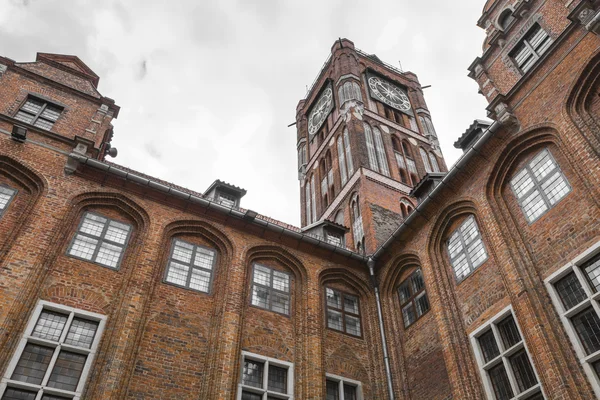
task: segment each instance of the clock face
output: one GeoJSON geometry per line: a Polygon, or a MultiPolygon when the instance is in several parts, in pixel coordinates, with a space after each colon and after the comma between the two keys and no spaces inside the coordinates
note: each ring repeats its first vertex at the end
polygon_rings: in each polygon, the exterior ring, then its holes
{"type": "Polygon", "coordinates": [[[313,107],[308,118],[308,129],[310,135],[314,135],[320,128],[333,108],[333,93],[330,85],[323,92],[313,107]]]}
{"type": "Polygon", "coordinates": [[[397,86],[376,76],[370,76],[368,79],[369,86],[371,90],[371,94],[378,100],[401,111],[407,111],[411,109],[410,102],[404,90],[397,86]]]}

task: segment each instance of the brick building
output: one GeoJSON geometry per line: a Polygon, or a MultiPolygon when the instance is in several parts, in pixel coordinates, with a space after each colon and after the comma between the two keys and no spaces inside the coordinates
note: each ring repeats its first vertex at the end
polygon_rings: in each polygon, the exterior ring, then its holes
{"type": "Polygon", "coordinates": [[[482,54],[468,68],[489,103],[491,122],[475,121],[455,142],[465,153],[451,169],[446,167],[417,75],[391,67],[346,39],[337,41],[310,91],[296,108],[302,228],[293,227],[239,206],[245,190],[218,180],[201,194],[106,161],[119,106],[97,91],[99,77],[75,56],[39,53],[34,63],[0,58],[0,400],[127,399],[590,399],[600,397],[600,86],[600,2],[596,0],[488,0],[478,24],[488,32],[482,54]]]}

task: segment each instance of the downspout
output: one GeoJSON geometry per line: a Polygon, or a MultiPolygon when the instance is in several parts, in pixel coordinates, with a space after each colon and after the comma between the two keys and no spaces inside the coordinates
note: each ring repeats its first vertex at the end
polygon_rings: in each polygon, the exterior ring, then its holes
{"type": "Polygon", "coordinates": [[[389,400],[395,400],[393,388],[392,377],[386,338],[384,326],[381,302],[379,290],[379,285],[376,279],[374,267],[375,267],[375,258],[369,257],[367,264],[369,271],[372,284],[374,288],[379,326],[381,337],[383,352],[383,356],[386,373],[386,378],[389,395],[389,400]]]}

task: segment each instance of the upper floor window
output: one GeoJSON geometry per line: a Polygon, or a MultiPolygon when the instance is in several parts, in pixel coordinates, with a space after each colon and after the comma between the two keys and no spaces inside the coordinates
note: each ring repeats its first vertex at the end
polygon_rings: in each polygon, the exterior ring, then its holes
{"type": "Polygon", "coordinates": [[[94,358],[104,325],[105,316],[42,301],[36,307],[3,380],[6,385],[3,392],[0,385],[0,393],[2,400],[24,399],[29,400],[39,399],[48,400],[79,399],[94,358]]]}
{"type": "Polygon", "coordinates": [[[87,211],[83,216],[77,231],[69,247],[68,254],[74,257],[94,262],[115,269],[119,267],[126,246],[131,232],[131,226],[87,211]]]}
{"type": "Polygon", "coordinates": [[[243,351],[242,354],[242,372],[241,380],[238,391],[238,400],[258,400],[293,399],[294,380],[293,375],[293,364],[275,359],[243,351]]]}
{"type": "Polygon", "coordinates": [[[421,269],[417,269],[406,279],[401,283],[398,289],[402,311],[404,326],[406,328],[411,325],[428,311],[430,307],[427,295],[425,289],[424,281],[421,269]]]}
{"type": "Polygon", "coordinates": [[[477,354],[477,359],[484,381],[484,385],[489,399],[505,400],[520,399],[533,400],[544,399],[536,373],[533,367],[518,326],[512,313],[509,309],[499,314],[483,327],[477,330],[471,337],[472,344],[477,354]]]}
{"type": "Polygon", "coordinates": [[[437,137],[433,124],[429,116],[423,115],[419,115],[419,120],[420,120],[423,131],[423,132],[426,136],[430,136],[437,137]]]}
{"type": "Polygon", "coordinates": [[[433,172],[439,172],[441,171],[436,157],[432,152],[429,152],[429,160],[430,158],[431,165],[433,172]]]}
{"type": "Polygon", "coordinates": [[[352,226],[353,236],[355,247],[357,251],[363,254],[365,253],[364,236],[364,231],[362,219],[359,202],[359,197],[355,194],[351,202],[351,210],[352,226]]]}
{"type": "Polygon", "coordinates": [[[428,154],[423,148],[419,147],[419,149],[424,166],[426,173],[430,173],[433,172],[432,168],[430,164],[429,156],[428,154]]]}
{"type": "Polygon", "coordinates": [[[307,164],[307,147],[305,142],[304,142],[299,145],[298,150],[298,169],[300,170],[303,166],[307,164]]]}
{"type": "Polygon", "coordinates": [[[22,106],[15,116],[16,119],[43,129],[46,130],[51,130],[54,124],[59,117],[63,110],[63,108],[59,106],[37,98],[30,96],[22,106]]]}
{"type": "Polygon", "coordinates": [[[1,217],[8,207],[10,203],[16,194],[17,192],[16,190],[3,185],[0,185],[0,215],[1,217]]]}
{"type": "Polygon", "coordinates": [[[326,376],[326,400],[363,400],[362,385],[360,382],[334,375],[328,374],[326,376]]]}
{"type": "Polygon", "coordinates": [[[255,263],[253,270],[252,296],[251,303],[252,305],[286,315],[290,315],[290,275],[284,272],[279,271],[260,264],[255,263]]]}
{"type": "Polygon", "coordinates": [[[357,296],[351,295],[332,288],[326,288],[327,324],[328,328],[344,332],[354,336],[361,336],[361,329],[359,305],[359,301],[357,296]]]}
{"type": "Polygon", "coordinates": [[[410,213],[414,210],[412,203],[405,198],[404,198],[400,200],[400,207],[401,213],[403,218],[406,219],[410,213]]]}
{"type": "Polygon", "coordinates": [[[539,153],[522,169],[515,174],[511,181],[512,189],[529,223],[533,222],[555,205],[558,201],[565,197],[571,190],[569,183],[551,154],[547,148],[539,153]]]}
{"type": "Polygon", "coordinates": [[[390,177],[390,173],[388,165],[382,137],[380,130],[376,127],[372,129],[366,122],[364,125],[365,137],[367,146],[370,168],[375,171],[390,177]]]}
{"type": "Polygon", "coordinates": [[[471,215],[455,230],[448,240],[447,244],[447,248],[451,264],[454,270],[457,280],[460,281],[481,265],[488,258],[486,250],[474,216],[471,215]]]}
{"type": "Polygon", "coordinates": [[[216,261],[216,254],[214,250],[182,241],[176,238],[173,242],[167,270],[165,280],[170,283],[180,286],[207,293],[209,292],[213,278],[213,273],[216,261]]]}
{"type": "Polygon", "coordinates": [[[510,55],[514,60],[523,73],[527,72],[540,58],[548,49],[553,41],[548,34],[540,25],[536,23],[519,43],[511,52],[510,55]]]}
{"type": "Polygon", "coordinates": [[[569,337],[575,348],[576,353],[582,364],[586,373],[592,382],[596,384],[597,395],[600,396],[600,359],[600,254],[597,253],[590,258],[573,262],[566,267],[558,271],[549,278],[546,283],[555,306],[558,311],[569,337]]]}
{"type": "Polygon", "coordinates": [[[360,87],[358,83],[350,80],[347,80],[340,88],[339,86],[338,92],[339,104],[342,105],[349,100],[357,100],[362,102],[362,98],[361,91],[360,87]]]}

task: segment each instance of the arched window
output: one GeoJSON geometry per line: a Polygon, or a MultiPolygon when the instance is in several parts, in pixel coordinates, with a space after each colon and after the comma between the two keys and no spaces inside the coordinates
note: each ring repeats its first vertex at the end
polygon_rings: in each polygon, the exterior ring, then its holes
{"type": "Polygon", "coordinates": [[[307,142],[303,142],[299,144],[298,149],[298,169],[300,170],[303,166],[307,164],[306,143],[307,142]]]}
{"type": "Polygon", "coordinates": [[[311,194],[311,188],[310,181],[308,178],[305,184],[305,204],[306,210],[305,208],[306,220],[306,225],[310,225],[312,222],[312,215],[311,194]]]}
{"type": "Polygon", "coordinates": [[[498,19],[498,28],[499,28],[504,31],[509,27],[516,18],[515,18],[512,10],[510,9],[505,9],[500,15],[498,19]]]}
{"type": "Polygon", "coordinates": [[[406,218],[413,210],[414,209],[411,202],[405,198],[401,198],[403,199],[400,199],[400,207],[403,218],[406,218]]]}
{"type": "Polygon", "coordinates": [[[345,159],[343,137],[339,136],[337,140],[338,161],[339,165],[340,174],[341,180],[341,186],[343,187],[346,183],[348,178],[347,176],[346,161],[345,159]]]}
{"type": "Polygon", "coordinates": [[[339,209],[335,216],[334,222],[340,225],[344,226],[344,211],[339,209]]]}
{"type": "Polygon", "coordinates": [[[412,151],[411,146],[408,142],[402,141],[402,147],[405,163],[406,161],[406,167],[408,171],[412,185],[416,185],[419,180],[417,176],[417,170],[412,151]]]}
{"type": "Polygon", "coordinates": [[[425,115],[419,115],[419,119],[423,130],[423,134],[427,136],[430,136],[437,137],[437,135],[432,122],[429,116],[425,115]]]}
{"type": "Polygon", "coordinates": [[[400,285],[398,289],[404,325],[405,329],[414,323],[430,309],[429,301],[426,293],[424,280],[421,269],[419,267],[407,277],[400,285]]]}
{"type": "Polygon", "coordinates": [[[461,224],[458,228],[456,228],[447,241],[447,249],[451,264],[454,270],[457,281],[461,281],[465,278],[486,261],[488,257],[486,249],[476,221],[474,216],[470,214],[461,224]]]}
{"type": "Polygon", "coordinates": [[[432,170],[429,159],[428,153],[421,147],[419,147],[420,154],[423,162],[426,173],[430,173],[433,171],[432,170]]]}
{"type": "Polygon", "coordinates": [[[371,169],[384,175],[389,176],[390,174],[381,133],[377,127],[372,129],[369,125],[365,123],[364,126],[365,138],[367,146],[369,162],[371,169]]]}
{"type": "Polygon", "coordinates": [[[344,82],[342,86],[338,88],[338,93],[339,103],[341,107],[346,101],[353,100],[357,100],[362,102],[362,97],[360,87],[357,82],[352,81],[348,80],[349,81],[344,82]]]}
{"type": "Polygon", "coordinates": [[[437,161],[437,159],[435,155],[431,152],[429,152],[429,157],[431,164],[431,165],[433,172],[441,172],[441,170],[437,161]]]}
{"type": "Polygon", "coordinates": [[[356,249],[360,252],[364,254],[364,234],[363,225],[360,207],[359,202],[359,198],[356,193],[351,200],[351,212],[352,224],[353,236],[356,249]]]}
{"type": "Polygon", "coordinates": [[[407,170],[406,163],[401,145],[399,139],[393,136],[392,141],[394,153],[399,171],[400,177],[402,182],[406,184],[410,185],[410,179],[407,170]]]}

